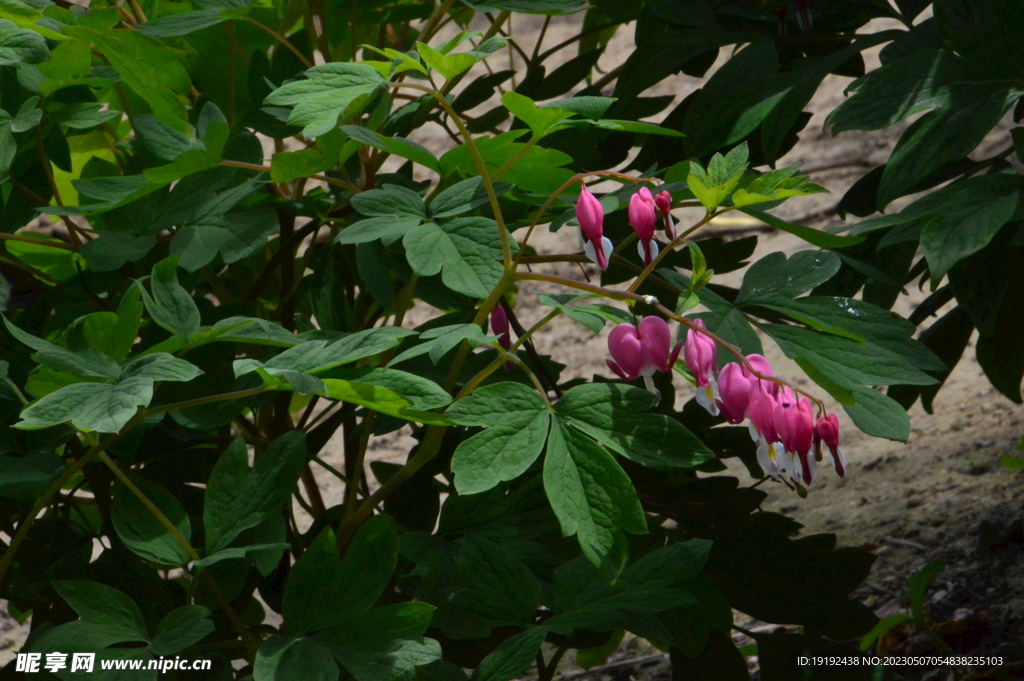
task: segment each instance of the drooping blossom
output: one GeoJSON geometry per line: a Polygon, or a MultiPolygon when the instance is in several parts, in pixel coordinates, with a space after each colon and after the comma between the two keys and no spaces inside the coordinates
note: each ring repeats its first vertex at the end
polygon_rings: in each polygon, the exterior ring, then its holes
{"type": "Polygon", "coordinates": [[[716,365],[717,346],[713,340],[696,329],[707,329],[705,323],[699,319],[693,319],[693,325],[698,328],[690,328],[687,333],[684,350],[684,360],[695,380],[697,388],[696,398],[698,403],[712,415],[718,415],[719,409],[716,401],[718,397],[718,388],[714,373],[716,365]]]}
{"type": "Polygon", "coordinates": [[[787,468],[795,480],[809,485],[812,481],[816,465],[816,459],[810,455],[814,437],[814,427],[813,408],[809,399],[805,397],[797,398],[788,386],[780,391],[773,417],[775,428],[789,458],[785,462],[787,468]]]}
{"type": "MultiPolygon", "coordinates": [[[[490,324],[492,333],[499,336],[498,341],[499,345],[506,351],[510,350],[511,346],[511,338],[508,317],[503,307],[499,304],[493,308],[490,317],[490,324]]],[[[511,372],[514,368],[514,364],[511,360],[504,363],[506,370],[511,372]]]]}
{"type": "Polygon", "coordinates": [[[785,471],[784,449],[779,441],[779,437],[774,422],[774,412],[777,405],[775,400],[770,393],[762,391],[755,391],[751,398],[748,410],[751,434],[757,445],[757,460],[767,475],[774,477],[785,471]]]}
{"type": "Polygon", "coordinates": [[[732,362],[725,365],[719,373],[718,380],[718,389],[720,397],[716,402],[721,414],[730,424],[739,424],[747,417],[748,409],[753,391],[755,379],[744,366],[736,362],[732,362]]]}
{"type": "Polygon", "coordinates": [[[666,236],[669,240],[674,240],[676,236],[674,224],[671,214],[672,198],[670,192],[663,191],[654,197],[655,204],[663,219],[666,236]]]}
{"type": "Polygon", "coordinates": [[[837,416],[832,412],[819,418],[815,426],[815,435],[814,439],[816,459],[822,460],[821,447],[822,442],[829,448],[834,466],[838,475],[844,478],[846,470],[846,461],[839,444],[839,424],[837,416]]]}
{"type": "MultiPolygon", "coordinates": [[[[750,354],[745,358],[752,369],[764,376],[774,376],[771,366],[767,359],[758,354],[750,354]]],[[[753,377],[753,381],[752,390],[768,392],[772,397],[777,397],[780,385],[774,382],[753,377]]]]}
{"type": "Polygon", "coordinates": [[[603,208],[599,200],[584,185],[576,204],[575,212],[577,220],[586,238],[585,251],[589,259],[599,265],[603,271],[608,269],[608,261],[613,249],[611,241],[603,235],[603,208]]]}
{"type": "Polygon", "coordinates": [[[617,325],[611,332],[608,339],[608,346],[612,359],[606,361],[609,368],[625,381],[631,382],[643,376],[647,388],[656,394],[660,394],[654,387],[652,377],[656,371],[670,372],[679,354],[683,344],[678,342],[673,348],[671,341],[671,331],[664,319],[654,316],[646,316],[636,325],[625,323],[617,325]]]}
{"type": "Polygon", "coordinates": [[[653,241],[656,224],[656,216],[654,200],[648,188],[642,187],[638,192],[630,197],[628,212],[628,219],[639,240],[638,250],[645,266],[650,264],[659,251],[657,242],[653,241]]]}

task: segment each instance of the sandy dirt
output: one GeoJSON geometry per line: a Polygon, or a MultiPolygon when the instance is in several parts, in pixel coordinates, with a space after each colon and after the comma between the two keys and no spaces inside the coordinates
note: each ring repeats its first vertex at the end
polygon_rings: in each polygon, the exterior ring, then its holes
{"type": "MultiPolygon", "coordinates": [[[[943,626],[957,651],[1003,655],[1009,660],[1024,660],[1024,561],[1019,556],[1024,538],[1024,472],[1003,469],[999,457],[1013,453],[1024,432],[1024,411],[992,389],[969,349],[935,401],[935,414],[926,414],[918,404],[911,409],[913,432],[907,444],[869,438],[856,431],[837,405],[831,405],[842,415],[844,448],[850,468],[846,479],[839,479],[831,469],[821,471],[806,500],[775,484],[764,509],[784,512],[805,525],[804,533],[835,532],[841,545],[865,546],[879,556],[871,575],[855,596],[884,616],[907,607],[907,578],[933,559],[943,559],[949,567],[936,579],[926,599],[929,618],[943,626]]],[[[791,221],[820,229],[839,224],[833,208],[855,179],[886,159],[905,124],[877,133],[848,132],[834,138],[823,129],[824,116],[841,101],[848,78],[830,77],[807,109],[815,113],[797,145],[779,166],[801,164],[812,179],[832,193],[792,200],[775,212],[791,221]]],[[[597,336],[562,316],[536,338],[538,349],[569,365],[565,377],[605,375],[606,333],[597,336]]],[[[641,640],[626,641],[597,678],[666,678],[668,671],[662,655],[641,640]]],[[[402,431],[371,441],[368,457],[401,462],[413,441],[402,431]]],[[[542,229],[532,242],[541,253],[575,251],[581,247],[574,229],[552,234],[542,229]]],[[[916,632],[898,630],[881,642],[890,652],[926,652],[934,647],[929,640],[916,632]]],[[[0,621],[0,666],[20,647],[28,629],[4,616],[0,621]]],[[[755,259],[776,250],[789,254],[809,246],[788,234],[767,231],[761,236],[755,259]]],[[[535,299],[538,292],[555,290],[546,286],[529,286],[519,297],[517,313],[527,327],[548,311],[535,299]]],[[[701,84],[697,79],[679,75],[660,84],[646,94],[672,94],[679,100],[701,84]]],[[[632,47],[632,27],[620,30],[600,64],[617,66],[632,47]]],[[[770,341],[765,350],[780,376],[810,385],[770,341]]],[[[546,34],[545,47],[569,37],[579,18],[556,19],[546,34]]],[[[341,499],[342,484],[323,470],[316,471],[329,507],[341,499]]],[[[760,226],[752,223],[725,222],[705,228],[714,234],[746,234],[760,226]]],[[[534,36],[541,23],[536,17],[515,17],[515,35],[534,36]]],[[[905,315],[927,294],[911,287],[895,308],[905,315]]],[[[419,141],[436,150],[448,149],[448,137],[436,128],[419,141]]],[[[578,279],[580,270],[561,263],[537,269],[578,279]]],[[[326,459],[337,466],[344,462],[339,440],[325,450],[326,459]]],[[[570,678],[580,672],[569,654],[559,669],[570,678]]],[[[736,621],[756,631],[771,631],[740,614],[736,621]]],[[[692,390],[677,379],[678,399],[689,399],[692,390]]],[[[720,277],[720,283],[736,285],[740,272],[720,277]]],[[[949,671],[930,672],[928,679],[952,678],[949,671]]],[[[983,157],[997,143],[989,139],[977,153],[983,157]]],[[[410,316],[410,325],[430,312],[422,308],[410,316]]],[[[739,467],[731,472],[744,481],[750,477],[739,467]]],[[[907,678],[920,679],[927,670],[913,670],[907,678]]],[[[1008,120],[994,136],[1005,135],[1008,120]]],[[[739,645],[751,642],[737,633],[739,645]]],[[[868,53],[869,69],[876,56],[868,53]]],[[[755,656],[749,662],[756,674],[755,656]]]]}

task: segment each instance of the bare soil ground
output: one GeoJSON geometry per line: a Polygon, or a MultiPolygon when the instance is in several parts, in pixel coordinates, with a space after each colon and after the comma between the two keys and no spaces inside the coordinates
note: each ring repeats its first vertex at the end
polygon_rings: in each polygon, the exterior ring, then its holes
{"type": "MultiPolygon", "coordinates": [[[[916,405],[911,410],[913,432],[907,445],[864,437],[843,417],[843,446],[850,466],[846,479],[840,479],[830,470],[822,471],[805,500],[777,484],[764,508],[784,512],[805,525],[804,533],[834,532],[842,545],[865,546],[879,557],[869,578],[855,596],[884,616],[907,608],[907,578],[932,560],[945,560],[947,567],[926,595],[927,612],[959,653],[1000,655],[1019,664],[1024,656],[1024,472],[1002,468],[999,457],[1013,453],[1024,432],[1024,411],[992,389],[969,349],[936,400],[933,415],[916,405]]],[[[802,164],[804,171],[832,193],[790,201],[777,212],[788,220],[820,229],[839,224],[833,208],[852,183],[870,168],[884,162],[905,125],[874,133],[847,132],[835,138],[822,129],[825,115],[841,101],[848,78],[830,77],[807,108],[815,114],[798,144],[780,165],[802,164]]],[[[605,375],[606,335],[596,337],[564,317],[556,319],[537,339],[538,349],[569,365],[568,375],[605,375]]],[[[627,640],[604,668],[582,674],[569,654],[559,668],[566,678],[623,679],[669,678],[667,660],[643,640],[627,640]]],[[[927,637],[911,630],[897,630],[881,642],[890,653],[927,653],[934,647],[927,637]]],[[[402,462],[413,440],[401,432],[371,441],[369,457],[402,462]]],[[[0,666],[6,663],[23,642],[27,627],[0,616],[0,666]]],[[[790,253],[810,247],[791,235],[764,230],[754,259],[774,251],[790,253]]],[[[567,230],[554,235],[543,231],[533,242],[542,253],[579,250],[578,237],[567,230]]],[[[528,288],[520,297],[516,311],[527,326],[547,312],[535,299],[544,286],[528,288]]],[[[695,79],[682,75],[665,81],[648,94],[672,94],[680,100],[701,83],[695,79]]],[[[601,63],[617,66],[632,47],[632,28],[617,35],[601,63]]],[[[549,47],[571,35],[580,19],[570,18],[553,21],[544,44],[549,47]]],[[[800,381],[801,372],[768,342],[765,349],[780,375],[800,381]]],[[[536,17],[516,17],[514,31],[530,47],[540,23],[536,17]]],[[[323,471],[317,473],[328,506],[341,498],[341,484],[323,471]]],[[[747,234],[761,226],[734,222],[710,225],[707,230],[719,234],[747,234]]],[[[908,679],[952,679],[954,670],[904,669],[908,679]]],[[[895,308],[905,315],[926,295],[913,287],[895,308]]],[[[437,130],[422,142],[431,147],[446,148],[447,136],[437,130]]],[[[578,278],[579,268],[556,264],[545,271],[578,278]]],[[[328,446],[327,460],[340,464],[343,458],[339,442],[328,446]]],[[[738,612],[736,622],[756,631],[771,631],[738,612]]],[[[779,586],[798,598],[800,587],[779,576],[779,586]]],[[[1020,678],[1024,676],[984,675],[979,667],[970,678],[1020,678]]],[[[679,399],[690,399],[690,388],[678,386],[679,399]]],[[[977,152],[983,156],[995,142],[991,140],[977,152]]],[[[722,283],[739,283],[735,275],[726,275],[722,283]]],[[[732,472],[744,481],[748,474],[739,468],[732,472]]],[[[751,642],[737,633],[739,645],[751,642]]],[[[410,316],[410,324],[428,310],[410,316]]],[[[1008,121],[996,132],[1004,136],[1008,121]]],[[[749,663],[756,675],[756,656],[749,663]]],[[[876,56],[868,54],[869,69],[876,56]]]]}

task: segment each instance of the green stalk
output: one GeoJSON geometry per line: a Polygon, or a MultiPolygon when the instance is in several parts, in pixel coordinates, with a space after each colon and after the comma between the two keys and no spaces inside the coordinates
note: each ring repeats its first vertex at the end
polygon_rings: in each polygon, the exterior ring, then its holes
{"type": "Polygon", "coordinates": [[[458,128],[483,182],[486,191],[488,195],[494,217],[499,229],[499,235],[501,240],[504,266],[507,271],[512,265],[511,250],[508,236],[491,177],[470,132],[462,120],[439,91],[414,84],[398,83],[392,86],[414,89],[431,95],[446,112],[458,128]]]}
{"type": "MultiPolygon", "coordinates": [[[[98,457],[114,474],[143,504],[174,538],[192,561],[200,561],[201,557],[186,538],[179,532],[177,528],[163,513],[133,482],[104,451],[99,450],[98,457]]],[[[219,604],[228,616],[236,630],[245,644],[250,662],[254,660],[258,645],[252,638],[244,625],[209,572],[201,568],[196,568],[204,574],[213,593],[219,604]]]]}

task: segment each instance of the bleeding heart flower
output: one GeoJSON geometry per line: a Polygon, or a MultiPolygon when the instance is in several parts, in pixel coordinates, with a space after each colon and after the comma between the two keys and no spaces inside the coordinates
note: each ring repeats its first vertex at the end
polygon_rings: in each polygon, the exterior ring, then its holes
{"type": "Polygon", "coordinates": [[[713,340],[696,329],[706,329],[704,322],[699,319],[693,319],[693,325],[698,328],[690,328],[687,333],[684,352],[684,360],[695,380],[697,388],[696,398],[698,403],[712,415],[718,415],[719,409],[716,401],[718,397],[718,389],[714,374],[716,367],[717,346],[713,340]]]}
{"type": "Polygon", "coordinates": [[[814,441],[816,457],[820,462],[822,458],[821,451],[822,442],[829,448],[836,471],[840,477],[844,477],[846,470],[846,461],[839,444],[839,424],[837,416],[832,412],[819,418],[815,426],[815,434],[814,441]]]}
{"type": "MultiPolygon", "coordinates": [[[[767,359],[758,354],[750,354],[745,358],[752,369],[764,376],[774,376],[771,366],[767,359]]],[[[752,390],[766,392],[773,397],[777,396],[779,391],[779,384],[771,381],[764,380],[757,378],[753,378],[752,390]]]]}
{"type": "Polygon", "coordinates": [[[610,240],[603,236],[603,208],[598,199],[583,185],[575,210],[577,220],[586,238],[585,251],[588,257],[600,266],[603,271],[608,269],[608,259],[612,253],[613,247],[610,240]]]}
{"type": "Polygon", "coordinates": [[[642,187],[639,192],[631,196],[628,209],[628,219],[639,240],[638,250],[645,266],[650,264],[659,251],[657,243],[653,239],[656,223],[656,216],[654,200],[648,188],[642,187]]]}
{"type": "Polygon", "coordinates": [[[813,444],[814,434],[813,406],[807,397],[797,399],[790,388],[786,387],[780,391],[778,402],[773,414],[773,420],[780,439],[788,456],[792,458],[786,463],[786,467],[798,482],[811,483],[816,465],[816,459],[809,456],[813,444]],[[799,457],[799,464],[795,461],[799,457]]]}
{"type": "MultiPolygon", "coordinates": [[[[499,336],[498,341],[499,345],[506,351],[510,350],[511,346],[511,340],[508,317],[503,307],[500,304],[493,308],[490,317],[490,324],[492,333],[499,336]]],[[[514,369],[515,363],[511,361],[507,361],[504,365],[506,370],[510,372],[514,369]]]]}
{"type": "Polygon", "coordinates": [[[717,402],[721,415],[731,424],[740,424],[746,417],[756,379],[739,363],[732,362],[725,365],[719,373],[718,386],[720,397],[717,402]]]}
{"type": "Polygon", "coordinates": [[[786,470],[783,457],[784,449],[779,441],[779,437],[774,422],[774,412],[777,405],[775,400],[769,392],[753,392],[748,411],[751,435],[757,445],[757,457],[759,463],[767,475],[777,476],[786,470]]]}
{"type": "Polygon", "coordinates": [[[671,371],[682,347],[681,342],[671,347],[671,333],[667,323],[661,317],[649,316],[643,318],[638,325],[623,323],[616,326],[611,332],[608,339],[608,348],[613,360],[606,360],[608,367],[625,381],[631,382],[642,376],[648,389],[656,394],[660,394],[654,387],[651,378],[656,371],[667,372],[671,371]]]}
{"type": "Polygon", "coordinates": [[[670,241],[676,238],[675,228],[671,214],[672,200],[671,194],[667,191],[663,191],[654,197],[654,201],[663,219],[666,236],[670,241]]]}

